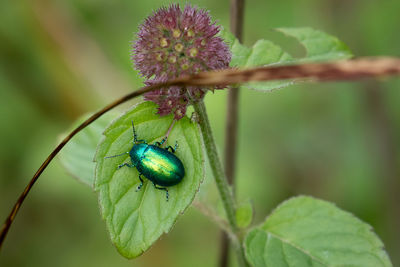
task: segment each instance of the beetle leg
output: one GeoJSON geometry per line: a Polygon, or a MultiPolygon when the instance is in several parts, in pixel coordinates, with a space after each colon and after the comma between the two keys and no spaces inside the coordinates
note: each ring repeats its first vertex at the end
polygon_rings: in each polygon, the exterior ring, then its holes
{"type": "Polygon", "coordinates": [[[175,152],[177,150],[179,146],[178,145],[178,141],[176,141],[174,148],[175,152]]]}
{"type": "Polygon", "coordinates": [[[175,153],[178,147],[178,143],[177,140],[173,149],[171,146],[166,147],[166,150],[170,149],[172,153],[175,153]]]}
{"type": "Polygon", "coordinates": [[[169,146],[164,149],[169,150],[173,153],[177,152],[176,151],[176,149],[172,148],[174,147],[169,146]]]}
{"type": "Polygon", "coordinates": [[[164,144],[167,138],[165,137],[160,141],[162,142],[158,142],[158,141],[153,144],[159,147],[164,144]]]}
{"type": "Polygon", "coordinates": [[[166,201],[170,200],[169,199],[169,193],[167,188],[165,187],[159,187],[154,183],[153,182],[154,187],[159,190],[163,190],[166,191],[166,201]]]}
{"type": "Polygon", "coordinates": [[[128,163],[124,163],[120,165],[119,165],[117,169],[119,169],[125,166],[130,167],[131,168],[135,166],[133,165],[128,163]]]}
{"type": "Polygon", "coordinates": [[[143,180],[141,176],[143,175],[141,174],[139,174],[140,184],[139,186],[138,186],[136,191],[140,190],[142,188],[143,184],[143,180]]]}

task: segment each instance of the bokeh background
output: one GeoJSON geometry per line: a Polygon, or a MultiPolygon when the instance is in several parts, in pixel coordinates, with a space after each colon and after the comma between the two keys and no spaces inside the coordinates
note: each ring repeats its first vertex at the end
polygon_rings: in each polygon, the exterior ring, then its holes
{"type": "MultiPolygon", "coordinates": [[[[399,190],[400,136],[400,78],[346,83],[303,84],[270,93],[251,91],[241,91],[238,163],[238,199],[252,198],[256,210],[255,223],[259,223],[279,203],[291,196],[306,194],[334,202],[341,208],[351,212],[371,225],[384,242],[395,266],[400,266],[400,194],[399,190]]],[[[54,147],[58,137],[80,114],[96,110],[120,96],[141,86],[141,82],[130,60],[130,45],[139,24],[155,9],[172,2],[157,0],[140,1],[70,0],[23,0],[19,1],[1,1],[0,7],[0,221],[4,220],[18,196],[33,174],[54,147]]],[[[190,208],[180,219],[170,234],[164,236],[152,249],[136,260],[127,260],[119,255],[110,242],[98,209],[96,195],[86,186],[67,175],[59,162],[55,160],[44,173],[28,197],[11,229],[0,256],[0,266],[217,266],[219,234],[217,227],[194,208],[190,208]]],[[[357,56],[391,55],[400,57],[400,0],[309,0],[297,1],[249,0],[246,4],[244,30],[244,44],[251,45],[259,38],[269,38],[298,56],[304,54],[293,39],[286,38],[271,30],[276,27],[310,26],[337,36],[347,44],[357,56]]],[[[219,91],[206,97],[209,114],[220,150],[223,151],[223,141],[226,100],[226,91],[219,91]]],[[[210,10],[212,17],[225,27],[229,27],[229,1],[196,0],[190,2],[210,10]]]]}

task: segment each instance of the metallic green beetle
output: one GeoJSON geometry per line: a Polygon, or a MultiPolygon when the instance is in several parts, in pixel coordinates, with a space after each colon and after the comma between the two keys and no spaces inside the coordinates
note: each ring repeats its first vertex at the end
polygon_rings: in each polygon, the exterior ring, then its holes
{"type": "Polygon", "coordinates": [[[178,145],[177,141],[174,148],[170,146],[164,148],[160,147],[167,141],[167,137],[163,138],[160,142],[156,142],[153,144],[149,144],[144,140],[138,140],[134,126],[132,121],[133,137],[133,146],[130,151],[123,154],[107,157],[108,158],[129,154],[132,163],[124,163],[118,166],[119,169],[124,166],[132,167],[136,167],[139,173],[140,184],[137,188],[139,191],[143,185],[142,175],[151,181],[156,189],[162,190],[166,191],[166,199],[169,200],[169,193],[167,187],[175,185],[181,182],[185,174],[184,166],[179,158],[173,154],[177,149],[178,145]]]}

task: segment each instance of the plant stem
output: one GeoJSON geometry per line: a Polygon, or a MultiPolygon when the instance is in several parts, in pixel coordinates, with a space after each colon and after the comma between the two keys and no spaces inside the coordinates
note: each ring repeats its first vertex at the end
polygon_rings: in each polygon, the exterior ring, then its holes
{"type": "MultiPolygon", "coordinates": [[[[237,146],[238,124],[239,88],[233,87],[228,91],[227,102],[227,108],[225,132],[225,149],[224,153],[225,163],[225,171],[228,182],[231,185],[234,195],[236,194],[235,185],[235,166],[237,146]]],[[[230,28],[232,32],[240,42],[242,42],[244,7],[244,0],[230,0],[230,28]]],[[[225,232],[221,232],[220,248],[219,267],[228,267],[230,241],[227,234],[225,232]]]]}
{"type": "Polygon", "coordinates": [[[248,266],[246,261],[244,257],[244,250],[241,244],[241,237],[238,228],[236,224],[235,213],[235,202],[223,168],[219,157],[217,151],[214,139],[208,118],[203,100],[193,103],[193,105],[195,110],[198,115],[200,128],[201,130],[204,144],[209,161],[214,177],[227,217],[228,222],[230,227],[232,231],[236,237],[235,244],[238,261],[240,266],[248,266]]]}

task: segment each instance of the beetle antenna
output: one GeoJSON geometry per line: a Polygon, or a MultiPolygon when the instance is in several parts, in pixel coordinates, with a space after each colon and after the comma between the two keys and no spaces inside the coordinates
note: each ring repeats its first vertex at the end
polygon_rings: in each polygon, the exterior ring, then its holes
{"type": "Polygon", "coordinates": [[[122,156],[126,154],[129,154],[129,152],[126,152],[121,154],[110,156],[104,157],[105,159],[108,158],[112,158],[122,156]]]}

